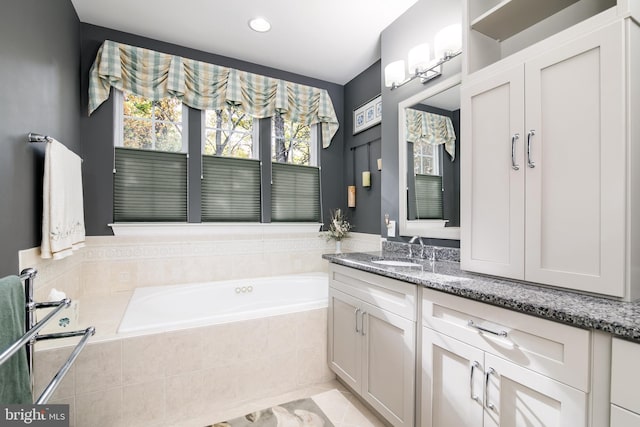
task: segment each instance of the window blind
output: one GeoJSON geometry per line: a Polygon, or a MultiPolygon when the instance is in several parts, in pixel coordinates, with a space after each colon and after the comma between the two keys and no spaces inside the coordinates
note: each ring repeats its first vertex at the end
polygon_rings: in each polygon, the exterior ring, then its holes
{"type": "Polygon", "coordinates": [[[320,222],[320,183],[319,168],[315,167],[273,162],[272,167],[272,221],[320,222]]]}
{"type": "Polygon", "coordinates": [[[261,218],[261,184],[260,164],[259,160],[211,156],[203,156],[202,204],[202,222],[208,222],[219,221],[260,222],[261,218]]]}
{"type": "Polygon", "coordinates": [[[417,174],[415,176],[416,206],[416,213],[417,219],[443,219],[442,176],[417,174]]]}
{"type": "Polygon", "coordinates": [[[154,221],[187,222],[187,155],[183,153],[162,152],[118,147],[115,151],[114,200],[114,222],[154,221]]]}

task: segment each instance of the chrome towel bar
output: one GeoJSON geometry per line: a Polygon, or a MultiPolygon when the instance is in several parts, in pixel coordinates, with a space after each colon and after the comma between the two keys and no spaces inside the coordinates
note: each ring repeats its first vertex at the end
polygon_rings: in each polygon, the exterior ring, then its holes
{"type": "MultiPolygon", "coordinates": [[[[34,292],[33,282],[37,272],[34,268],[30,268],[22,271],[19,277],[25,284],[25,334],[11,345],[0,353],[0,365],[5,362],[21,348],[25,346],[30,377],[32,396],[34,391],[34,381],[33,362],[34,346],[36,341],[83,336],[80,340],[68,358],[35,402],[35,404],[46,404],[48,400],[53,394],[87,343],[89,338],[95,334],[95,327],[91,326],[83,330],[55,333],[41,335],[37,334],[44,326],[62,310],[70,305],[71,301],[68,297],[58,301],[36,303],[33,296],[34,292]],[[55,308],[38,323],[35,319],[35,310],[41,308],[55,308]]],[[[32,135],[43,138],[41,142],[50,141],[49,137],[30,133],[29,137],[31,142],[32,135]]]]}

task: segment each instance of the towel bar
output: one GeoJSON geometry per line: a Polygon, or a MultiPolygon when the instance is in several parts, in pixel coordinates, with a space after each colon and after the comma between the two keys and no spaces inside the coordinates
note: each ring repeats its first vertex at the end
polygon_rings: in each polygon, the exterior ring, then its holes
{"type": "Polygon", "coordinates": [[[32,143],[51,142],[52,142],[52,138],[46,135],[42,135],[37,133],[31,132],[28,135],[28,142],[32,143]]]}
{"type": "MultiPolygon", "coordinates": [[[[91,326],[84,330],[38,335],[39,331],[54,317],[62,310],[70,305],[71,301],[68,297],[58,301],[35,303],[33,296],[34,289],[33,282],[37,272],[33,267],[22,271],[19,277],[25,284],[25,334],[6,349],[0,353],[0,366],[25,345],[26,347],[27,363],[29,370],[32,396],[34,391],[33,352],[36,341],[82,336],[80,340],[68,358],[35,402],[35,404],[46,404],[48,400],[53,394],[86,344],[91,336],[95,334],[95,327],[91,326]],[[39,322],[35,322],[35,311],[39,308],[55,308],[39,322]]],[[[28,134],[31,141],[32,134],[28,134]]],[[[34,134],[39,137],[43,136],[34,134]]]]}

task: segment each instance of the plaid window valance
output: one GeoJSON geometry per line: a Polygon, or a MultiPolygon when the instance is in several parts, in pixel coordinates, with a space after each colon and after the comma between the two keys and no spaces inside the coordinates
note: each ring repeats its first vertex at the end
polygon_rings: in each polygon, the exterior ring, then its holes
{"type": "Polygon", "coordinates": [[[310,125],[321,124],[322,130],[323,147],[328,147],[339,126],[332,102],[326,90],[285,81],[167,54],[106,40],[100,48],[90,71],[89,96],[89,115],[109,97],[110,87],[155,100],[170,97],[177,98],[190,107],[202,110],[223,108],[227,104],[240,105],[244,111],[256,118],[269,118],[280,112],[285,119],[310,125]]]}
{"type": "Polygon", "coordinates": [[[449,117],[408,108],[405,109],[406,121],[406,137],[408,142],[417,143],[426,143],[434,145],[439,145],[444,144],[447,152],[451,156],[452,162],[455,158],[455,143],[456,137],[452,122],[449,117]]]}

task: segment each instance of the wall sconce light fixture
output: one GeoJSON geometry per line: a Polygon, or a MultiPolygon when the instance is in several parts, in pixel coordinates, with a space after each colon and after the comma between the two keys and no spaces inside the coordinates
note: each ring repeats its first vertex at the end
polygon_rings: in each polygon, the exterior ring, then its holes
{"type": "Polygon", "coordinates": [[[362,186],[365,188],[370,188],[371,186],[371,173],[369,169],[370,167],[370,143],[366,143],[367,149],[367,170],[363,171],[362,174],[362,186]]]}
{"type": "Polygon", "coordinates": [[[462,53],[462,33],[460,24],[455,24],[444,28],[437,33],[434,38],[434,46],[435,60],[431,60],[430,51],[430,45],[427,43],[418,44],[409,51],[408,56],[408,61],[409,77],[405,77],[405,64],[404,60],[398,60],[390,63],[386,66],[384,71],[385,77],[385,86],[391,88],[391,90],[398,88],[419,77],[423,84],[441,75],[442,71],[442,64],[449,61],[462,53]]]}

